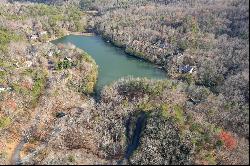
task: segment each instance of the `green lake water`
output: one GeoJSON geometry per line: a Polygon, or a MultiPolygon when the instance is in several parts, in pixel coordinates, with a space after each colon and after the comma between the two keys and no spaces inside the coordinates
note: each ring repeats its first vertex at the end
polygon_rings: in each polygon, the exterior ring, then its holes
{"type": "Polygon", "coordinates": [[[120,79],[120,78],[128,76],[139,77],[144,77],[152,79],[162,79],[166,78],[166,73],[162,70],[158,68],[154,65],[134,57],[127,54],[121,49],[116,47],[111,44],[104,41],[101,37],[97,36],[87,36],[69,35],[53,41],[54,44],[63,43],[69,43],[69,42],[73,44],[77,47],[84,50],[94,58],[98,66],[99,73],[96,89],[98,93],[104,86],[109,84],[116,80],[120,79]]]}

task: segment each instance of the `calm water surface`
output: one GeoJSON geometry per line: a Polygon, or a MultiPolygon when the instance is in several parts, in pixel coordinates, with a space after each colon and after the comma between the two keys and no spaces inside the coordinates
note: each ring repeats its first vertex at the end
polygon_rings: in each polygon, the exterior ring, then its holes
{"type": "Polygon", "coordinates": [[[162,79],[166,78],[166,73],[158,68],[154,65],[134,57],[128,55],[121,49],[116,47],[111,44],[104,41],[101,37],[97,36],[84,36],[70,35],[59,39],[52,42],[56,44],[59,43],[67,43],[69,42],[75,45],[79,48],[84,50],[92,56],[95,60],[99,68],[99,73],[96,88],[98,92],[105,86],[122,77],[128,76],[139,77],[146,77],[152,79],[162,79]]]}

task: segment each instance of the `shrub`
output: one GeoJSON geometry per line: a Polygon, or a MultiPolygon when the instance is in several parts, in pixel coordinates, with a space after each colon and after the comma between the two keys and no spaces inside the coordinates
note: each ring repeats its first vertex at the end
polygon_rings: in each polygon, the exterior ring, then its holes
{"type": "Polygon", "coordinates": [[[36,71],[34,74],[33,78],[34,80],[34,84],[31,92],[32,100],[32,105],[34,106],[36,103],[41,94],[43,89],[44,89],[46,80],[46,73],[42,71],[36,71]]]}
{"type": "Polygon", "coordinates": [[[144,101],[142,104],[141,102],[138,106],[139,110],[145,111],[149,111],[154,109],[155,108],[154,104],[150,103],[151,102],[147,102],[145,103],[144,101]]]}
{"type": "Polygon", "coordinates": [[[16,34],[16,33],[10,31],[2,27],[0,27],[0,52],[3,51],[1,52],[6,52],[7,50],[7,44],[8,44],[12,41],[16,41],[21,40],[21,36],[16,34]]]}
{"type": "Polygon", "coordinates": [[[68,60],[64,60],[62,61],[61,61],[57,63],[55,69],[56,67],[56,71],[57,70],[67,69],[72,67],[72,63],[68,60]]]}
{"type": "Polygon", "coordinates": [[[168,104],[164,104],[161,106],[162,112],[162,116],[166,118],[169,118],[170,116],[169,109],[169,105],[168,104]]]}
{"type": "Polygon", "coordinates": [[[180,105],[175,105],[174,108],[175,118],[177,122],[181,125],[184,125],[185,120],[184,122],[184,116],[182,107],[178,106],[180,105]]]}
{"type": "Polygon", "coordinates": [[[223,141],[227,149],[231,150],[235,149],[237,145],[237,141],[236,140],[229,132],[223,131],[222,131],[219,136],[219,137],[221,140],[222,141],[223,141]]]}
{"type": "Polygon", "coordinates": [[[15,110],[17,107],[16,101],[11,99],[10,99],[6,101],[6,104],[7,108],[15,110]]]}
{"type": "Polygon", "coordinates": [[[75,157],[71,155],[68,157],[68,161],[72,163],[75,162],[75,157]]]}
{"type": "Polygon", "coordinates": [[[13,121],[8,117],[0,117],[0,129],[7,127],[9,125],[11,125],[9,124],[13,121]]]}
{"type": "Polygon", "coordinates": [[[92,57],[88,54],[84,52],[82,55],[82,57],[85,62],[89,62],[94,63],[94,61],[92,57]]]}

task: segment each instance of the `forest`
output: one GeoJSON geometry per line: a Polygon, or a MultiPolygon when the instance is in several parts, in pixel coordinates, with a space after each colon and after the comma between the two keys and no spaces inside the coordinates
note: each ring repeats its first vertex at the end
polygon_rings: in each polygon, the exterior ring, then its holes
{"type": "MultiPolygon", "coordinates": [[[[116,45],[122,48],[129,53],[140,57],[162,66],[171,78],[183,81],[190,85],[196,85],[208,88],[215,96],[223,96],[224,103],[230,111],[230,118],[233,122],[226,122],[231,128],[236,121],[234,117],[247,117],[245,113],[249,108],[249,79],[248,75],[249,69],[249,1],[227,1],[220,0],[212,1],[145,1],[131,0],[133,1],[95,1],[90,8],[94,8],[103,13],[95,19],[93,24],[95,30],[105,38],[112,41],[116,45]],[[194,67],[194,72],[190,73],[180,73],[179,68],[187,65],[194,67]]],[[[249,122],[241,119],[236,123],[238,124],[249,122]]],[[[242,127],[237,126],[235,131],[242,127]]],[[[246,136],[249,131],[246,127],[246,136]]],[[[225,119],[225,116],[217,115],[225,119]]],[[[220,109],[220,113],[225,112],[220,109]]]]}
{"type": "Polygon", "coordinates": [[[0,0],[0,165],[15,164],[40,164],[44,165],[53,164],[102,164],[114,164],[145,165],[149,164],[178,165],[188,164],[203,165],[249,165],[249,0],[71,0],[0,0]],[[142,59],[155,65],[166,73],[167,79],[157,80],[145,78],[136,78],[132,76],[121,78],[104,87],[97,98],[95,93],[95,87],[98,77],[98,65],[88,53],[71,44],[52,44],[50,41],[72,33],[91,33],[101,36],[103,40],[123,50],[129,55],[142,59]],[[135,143],[138,126],[140,130],[137,147],[132,152],[131,148],[135,143]]]}

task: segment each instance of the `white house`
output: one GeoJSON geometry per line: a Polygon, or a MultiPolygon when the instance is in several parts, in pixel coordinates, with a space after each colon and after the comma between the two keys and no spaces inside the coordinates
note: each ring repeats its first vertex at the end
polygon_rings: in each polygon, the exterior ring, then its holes
{"type": "Polygon", "coordinates": [[[0,87],[0,94],[2,92],[11,90],[11,88],[9,87],[5,88],[1,86],[0,87]]]}
{"type": "Polygon", "coordinates": [[[2,92],[6,90],[5,88],[0,87],[0,92],[2,92]]]}
{"type": "Polygon", "coordinates": [[[25,63],[25,67],[29,67],[28,68],[32,66],[33,63],[30,61],[26,61],[25,63]]]}
{"type": "Polygon", "coordinates": [[[65,57],[64,60],[72,61],[72,59],[68,57],[65,57]]]}
{"type": "Polygon", "coordinates": [[[20,67],[18,62],[14,63],[14,64],[18,69],[20,67]]]}
{"type": "Polygon", "coordinates": [[[47,34],[47,31],[43,31],[39,32],[39,35],[42,36],[47,34]]]}
{"type": "Polygon", "coordinates": [[[58,54],[62,51],[59,50],[57,50],[56,53],[58,54]]]}
{"type": "Polygon", "coordinates": [[[53,53],[53,51],[49,51],[48,55],[49,57],[53,56],[54,51],[53,53]]]}
{"type": "Polygon", "coordinates": [[[31,41],[32,40],[35,40],[39,38],[38,35],[34,35],[34,34],[30,36],[31,41]]]}

